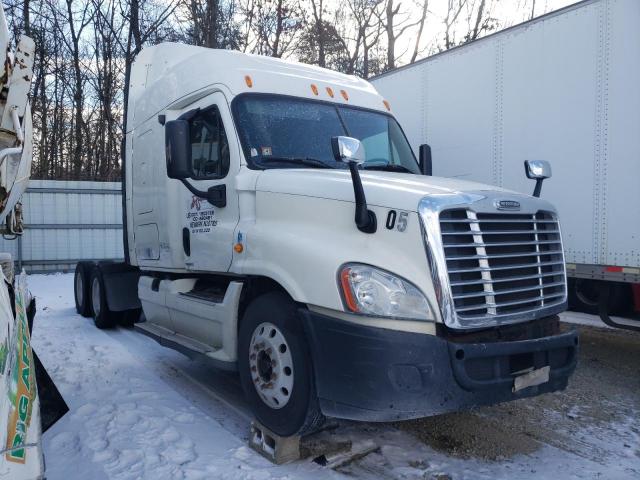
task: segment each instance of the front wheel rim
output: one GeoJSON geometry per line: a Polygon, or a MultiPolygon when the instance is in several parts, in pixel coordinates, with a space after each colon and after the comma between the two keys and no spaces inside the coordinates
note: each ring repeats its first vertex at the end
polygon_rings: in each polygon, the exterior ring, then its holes
{"type": "Polygon", "coordinates": [[[249,348],[249,365],[252,382],[261,400],[272,409],[282,409],[289,401],[292,393],[294,382],[294,375],[293,360],[290,347],[284,335],[278,327],[266,321],[257,326],[252,336],[249,348]]]}
{"type": "Polygon", "coordinates": [[[97,277],[95,277],[92,284],[92,305],[95,317],[99,317],[100,313],[100,285],[97,277]]]}

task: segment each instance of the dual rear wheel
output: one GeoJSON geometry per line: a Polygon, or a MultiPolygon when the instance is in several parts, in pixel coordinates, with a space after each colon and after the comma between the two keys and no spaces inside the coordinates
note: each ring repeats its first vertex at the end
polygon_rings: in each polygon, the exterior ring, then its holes
{"type": "Polygon", "coordinates": [[[117,312],[112,312],[108,307],[104,283],[103,274],[100,268],[92,262],[79,262],[76,266],[74,277],[74,294],[76,309],[77,312],[84,317],[92,317],[96,326],[101,329],[111,328],[116,325],[117,317],[117,312]]]}

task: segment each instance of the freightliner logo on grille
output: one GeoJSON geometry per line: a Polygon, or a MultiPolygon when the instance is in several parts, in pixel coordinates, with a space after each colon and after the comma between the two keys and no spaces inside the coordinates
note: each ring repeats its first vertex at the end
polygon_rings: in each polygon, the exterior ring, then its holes
{"type": "Polygon", "coordinates": [[[520,202],[513,200],[497,200],[495,203],[496,208],[499,210],[520,210],[521,207],[520,202]]]}

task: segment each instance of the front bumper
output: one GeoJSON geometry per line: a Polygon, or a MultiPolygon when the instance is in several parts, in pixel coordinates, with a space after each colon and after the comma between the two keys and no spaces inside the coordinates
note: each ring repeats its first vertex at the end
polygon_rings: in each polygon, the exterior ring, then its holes
{"type": "Polygon", "coordinates": [[[410,333],[359,325],[301,309],[313,359],[316,387],[321,409],[326,416],[365,421],[387,421],[417,418],[528,397],[564,389],[576,366],[578,346],[576,330],[525,340],[497,341],[493,339],[473,340],[468,337],[446,339],[442,336],[410,333]],[[548,382],[513,392],[514,378],[529,367],[537,368],[550,366],[548,382]]]}

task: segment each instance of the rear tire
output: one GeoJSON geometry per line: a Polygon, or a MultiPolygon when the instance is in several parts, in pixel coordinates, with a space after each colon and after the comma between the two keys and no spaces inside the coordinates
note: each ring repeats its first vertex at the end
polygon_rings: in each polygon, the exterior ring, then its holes
{"type": "Polygon", "coordinates": [[[248,307],[243,317],[239,332],[238,363],[241,382],[246,397],[257,420],[273,432],[281,436],[301,435],[310,433],[320,427],[324,420],[319,408],[315,387],[310,353],[295,304],[285,294],[278,292],[271,292],[254,299],[248,307]]]}
{"type": "Polygon", "coordinates": [[[97,328],[102,329],[106,329],[114,327],[116,322],[116,317],[114,313],[109,310],[106,299],[106,295],[102,273],[99,267],[97,265],[93,270],[91,276],[91,284],[90,295],[94,321],[97,328]]]}
{"type": "Polygon", "coordinates": [[[74,299],[77,313],[84,317],[88,317],[92,316],[90,293],[91,277],[91,272],[94,267],[91,262],[78,262],[75,269],[74,280],[74,299]]]}

